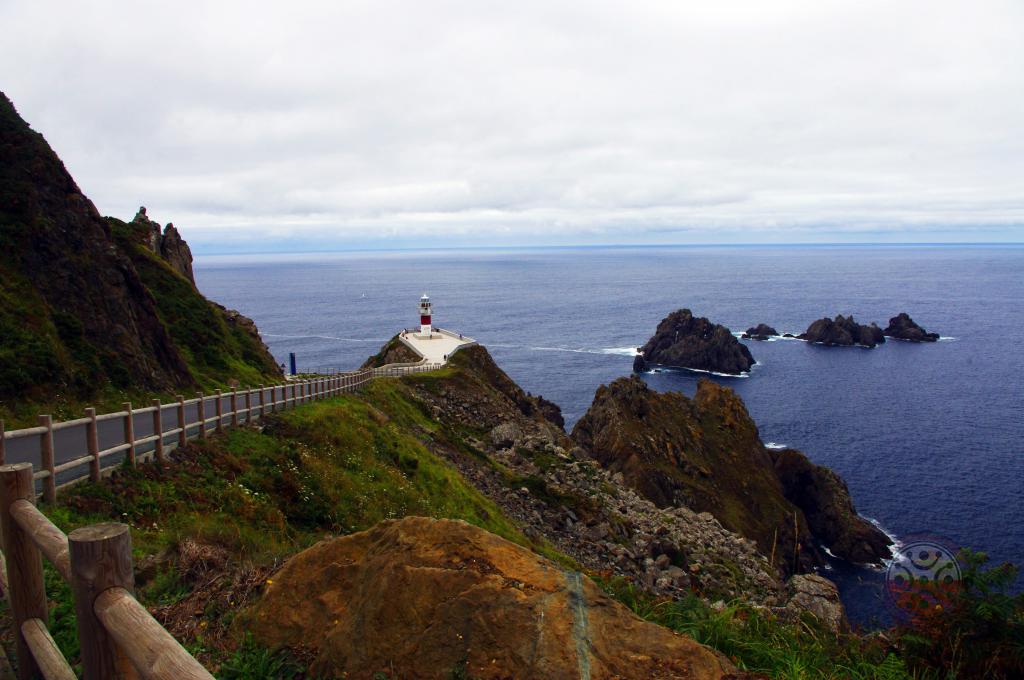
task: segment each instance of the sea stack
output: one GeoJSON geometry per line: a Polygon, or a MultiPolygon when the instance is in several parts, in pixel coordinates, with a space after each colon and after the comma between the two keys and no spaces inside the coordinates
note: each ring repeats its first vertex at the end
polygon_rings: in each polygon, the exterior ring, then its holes
{"type": "Polygon", "coordinates": [[[902,312],[896,316],[891,318],[888,325],[883,332],[884,335],[893,338],[911,342],[936,342],[940,337],[938,333],[930,333],[920,326],[905,312],[902,312]]]}
{"type": "Polygon", "coordinates": [[[806,332],[797,337],[812,343],[828,346],[860,346],[874,349],[875,345],[885,343],[885,338],[881,329],[874,323],[867,325],[858,324],[852,315],[847,317],[838,314],[834,320],[826,317],[813,322],[808,328],[806,332]]]}
{"type": "Polygon", "coordinates": [[[741,338],[763,341],[767,340],[771,337],[776,337],[780,335],[777,330],[766,324],[762,323],[754,327],[749,328],[742,334],[741,338]]]}
{"type": "Polygon", "coordinates": [[[730,330],[724,326],[710,322],[707,318],[694,316],[689,309],[681,309],[672,313],[660,322],[653,337],[640,349],[640,353],[634,361],[634,371],[645,371],[651,364],[735,375],[748,372],[755,362],[749,350],[733,336],[730,330]]]}

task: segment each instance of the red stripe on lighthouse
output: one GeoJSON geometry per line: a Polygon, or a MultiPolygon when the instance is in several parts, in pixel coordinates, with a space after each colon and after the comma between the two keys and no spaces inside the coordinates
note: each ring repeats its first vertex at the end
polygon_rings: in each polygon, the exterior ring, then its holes
{"type": "Polygon", "coordinates": [[[431,323],[431,316],[429,315],[421,315],[421,325],[430,325],[431,323]]]}

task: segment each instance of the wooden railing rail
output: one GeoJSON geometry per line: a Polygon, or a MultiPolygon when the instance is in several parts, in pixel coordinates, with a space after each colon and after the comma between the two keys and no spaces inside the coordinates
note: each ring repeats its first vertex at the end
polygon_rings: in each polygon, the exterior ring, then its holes
{"type": "Polygon", "coordinates": [[[86,409],[84,417],[54,423],[50,415],[40,415],[38,426],[5,432],[0,420],[0,465],[10,456],[12,441],[35,438],[38,442],[38,457],[31,461],[35,466],[34,479],[44,500],[53,502],[59,489],[86,479],[98,481],[104,473],[117,467],[123,460],[134,467],[140,459],[164,460],[169,450],[182,446],[190,439],[205,438],[209,432],[254,421],[262,416],[309,402],[356,390],[373,379],[436,370],[444,364],[422,361],[347,372],[333,372],[328,375],[265,386],[237,388],[225,393],[219,390],[210,396],[201,392],[189,400],[178,394],[175,401],[166,404],[154,399],[149,406],[137,408],[126,402],[118,412],[99,414],[92,408],[86,409]],[[74,445],[80,447],[76,455],[56,463],[55,436],[60,432],[66,457],[69,439],[80,438],[74,445]],[[110,442],[110,427],[102,428],[109,421],[120,421],[120,441],[110,442]],[[138,428],[152,429],[144,434],[135,433],[138,428]],[[101,449],[101,428],[106,446],[101,449]]]}
{"type": "Polygon", "coordinates": [[[129,526],[113,523],[83,527],[66,536],[35,507],[34,475],[30,463],[0,465],[0,522],[6,566],[4,592],[10,604],[16,637],[19,680],[29,680],[40,675],[47,680],[73,680],[76,676],[47,629],[48,608],[44,582],[42,556],[48,559],[62,578],[72,586],[82,667],[85,680],[116,678],[151,680],[212,680],[212,676],[149,613],[133,596],[134,580],[129,526]]]}

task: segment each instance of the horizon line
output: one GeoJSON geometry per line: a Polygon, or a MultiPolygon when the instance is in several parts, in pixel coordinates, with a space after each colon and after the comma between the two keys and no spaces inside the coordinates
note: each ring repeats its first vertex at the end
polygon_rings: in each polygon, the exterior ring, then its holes
{"type": "Polygon", "coordinates": [[[1024,246],[1024,241],[985,241],[969,242],[945,241],[889,242],[866,241],[862,242],[816,242],[752,243],[634,244],[629,243],[550,245],[476,245],[334,248],[318,250],[280,250],[204,251],[197,249],[196,256],[290,255],[306,255],[352,253],[421,252],[520,250],[624,249],[710,248],[765,248],[798,247],[816,248],[836,247],[961,247],[1024,246]]]}

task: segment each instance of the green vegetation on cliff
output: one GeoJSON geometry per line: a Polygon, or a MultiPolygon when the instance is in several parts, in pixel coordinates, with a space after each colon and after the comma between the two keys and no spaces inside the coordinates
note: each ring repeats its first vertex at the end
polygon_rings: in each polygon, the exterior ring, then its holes
{"type": "Polygon", "coordinates": [[[231,380],[238,380],[242,384],[257,384],[279,376],[279,368],[258,337],[226,314],[226,310],[203,297],[187,279],[175,270],[163,259],[143,244],[147,234],[144,226],[107,217],[117,247],[130,258],[144,285],[155,301],[157,312],[186,363],[194,380],[202,387],[223,386],[231,380]]]}
{"type": "MultiPolygon", "coordinates": [[[[429,451],[422,441],[438,431],[438,425],[407,399],[398,379],[375,380],[363,394],[344,396],[266,417],[259,428],[238,428],[175,452],[170,464],[125,468],[98,484],[84,482],[61,495],[57,504],[42,509],[64,531],[99,521],[125,521],[132,526],[139,597],[171,631],[209,665],[243,666],[266,654],[230,631],[235,614],[258,593],[284,559],[326,537],[366,530],[381,520],[414,515],[463,520],[549,556],[558,557],[542,542],[530,541],[502,512],[447,463],[429,451]]],[[[55,638],[70,657],[77,655],[70,592],[55,577],[47,582],[52,603],[51,626],[55,638]]],[[[279,664],[280,655],[269,655],[267,664],[279,664]]],[[[226,670],[222,677],[245,677],[226,670]]]]}
{"type": "MultiPolygon", "coordinates": [[[[42,136],[21,119],[11,102],[0,92],[0,416],[9,428],[32,424],[32,417],[44,409],[57,417],[80,416],[83,406],[116,407],[124,400],[140,402],[151,396],[169,396],[186,388],[224,385],[231,379],[256,383],[281,376],[250,322],[206,300],[187,279],[146,247],[146,235],[137,233],[137,225],[102,218],[42,136]]],[[[174,232],[179,255],[188,248],[174,232]]]]}

